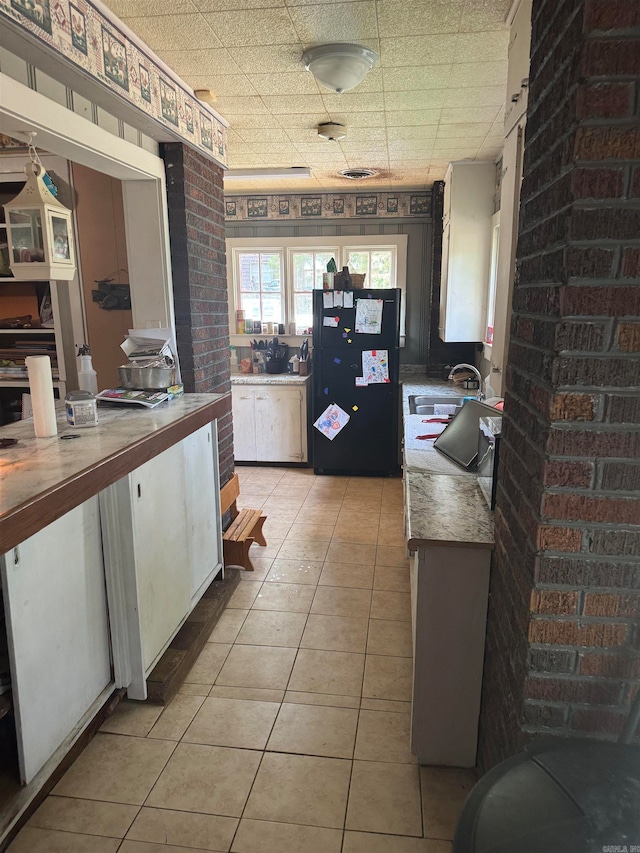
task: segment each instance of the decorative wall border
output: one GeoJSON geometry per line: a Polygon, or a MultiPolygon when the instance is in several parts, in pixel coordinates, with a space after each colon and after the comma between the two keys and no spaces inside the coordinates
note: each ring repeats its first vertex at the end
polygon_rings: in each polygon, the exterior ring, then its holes
{"type": "Polygon", "coordinates": [[[406,217],[429,217],[431,212],[431,191],[416,192],[382,193],[370,192],[338,193],[334,194],[316,193],[282,195],[260,194],[227,196],[225,200],[225,217],[228,222],[249,221],[281,221],[303,219],[344,219],[365,217],[374,219],[406,217]]]}
{"type": "Polygon", "coordinates": [[[134,107],[220,164],[227,166],[226,127],[191,94],[170,76],[146,53],[87,0],[0,0],[0,22],[3,16],[26,31],[134,107]]]}

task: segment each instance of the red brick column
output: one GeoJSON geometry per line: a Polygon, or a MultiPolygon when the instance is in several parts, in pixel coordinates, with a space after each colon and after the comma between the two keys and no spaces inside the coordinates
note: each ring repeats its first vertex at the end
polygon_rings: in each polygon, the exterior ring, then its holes
{"type": "MultiPolygon", "coordinates": [[[[208,159],[186,145],[172,143],[161,146],[166,172],[171,254],[177,341],[185,391],[222,393],[230,390],[230,363],[223,182],[223,170],[208,159]]],[[[218,422],[218,432],[221,484],[226,483],[233,471],[233,442],[232,419],[230,413],[218,422]]]]}
{"type": "Polygon", "coordinates": [[[614,0],[534,0],[529,101],[516,281],[514,292],[496,527],[496,545],[492,573],[480,744],[481,763],[486,768],[519,749],[528,738],[541,734],[614,737],[619,731],[640,677],[640,284],[640,3],[614,0]]]}

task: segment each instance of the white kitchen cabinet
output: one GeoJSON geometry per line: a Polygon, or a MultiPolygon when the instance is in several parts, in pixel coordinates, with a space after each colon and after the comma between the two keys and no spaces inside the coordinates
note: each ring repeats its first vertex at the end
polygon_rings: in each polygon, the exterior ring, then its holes
{"type": "Polygon", "coordinates": [[[508,56],[507,91],[504,131],[506,137],[521,117],[526,113],[527,107],[529,86],[528,82],[530,62],[531,19],[532,9],[532,0],[522,0],[512,12],[510,23],[508,56]]]}
{"type": "Polygon", "coordinates": [[[280,462],[306,462],[308,458],[307,449],[307,385],[274,385],[240,385],[232,387],[232,399],[234,426],[234,457],[239,461],[280,462]]]}
{"type": "Polygon", "coordinates": [[[27,539],[0,558],[12,676],[12,684],[21,779],[27,785],[46,762],[86,717],[96,713],[99,698],[112,682],[109,634],[98,498],[93,497],[27,539]]]}
{"type": "Polygon", "coordinates": [[[490,269],[493,205],[496,181],[496,168],[493,162],[471,162],[458,161],[449,164],[446,176],[439,329],[440,338],[445,342],[471,342],[484,340],[487,291],[490,269]]]}
{"type": "Polygon", "coordinates": [[[221,531],[220,527],[218,457],[216,432],[209,423],[182,441],[186,490],[186,505],[187,541],[191,584],[190,593],[192,605],[196,603],[200,595],[222,568],[221,531]]]}

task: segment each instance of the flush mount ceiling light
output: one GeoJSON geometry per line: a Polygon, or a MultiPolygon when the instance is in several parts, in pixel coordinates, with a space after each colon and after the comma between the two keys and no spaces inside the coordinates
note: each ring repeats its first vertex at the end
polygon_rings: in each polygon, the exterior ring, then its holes
{"type": "Polygon", "coordinates": [[[378,54],[374,51],[356,44],[340,43],[316,46],[304,52],[303,57],[304,65],[321,85],[339,94],[350,90],[359,85],[378,60],[378,54]]]}
{"type": "Polygon", "coordinates": [[[194,92],[195,97],[199,100],[204,103],[210,104],[214,104],[217,102],[218,98],[215,92],[209,89],[195,89],[194,92]]]}
{"type": "Polygon", "coordinates": [[[341,176],[353,180],[362,180],[374,176],[378,173],[373,169],[361,168],[355,168],[351,169],[347,169],[337,172],[341,176]]]}
{"type": "Polygon", "coordinates": [[[224,178],[225,182],[231,180],[251,180],[256,179],[260,180],[277,179],[292,179],[307,178],[311,177],[311,169],[307,167],[292,167],[290,168],[268,168],[246,169],[232,169],[224,172],[224,178]]]}
{"type": "Polygon", "coordinates": [[[323,138],[329,141],[339,141],[345,139],[347,134],[347,131],[345,126],[341,124],[328,122],[318,124],[318,135],[323,138]]]}

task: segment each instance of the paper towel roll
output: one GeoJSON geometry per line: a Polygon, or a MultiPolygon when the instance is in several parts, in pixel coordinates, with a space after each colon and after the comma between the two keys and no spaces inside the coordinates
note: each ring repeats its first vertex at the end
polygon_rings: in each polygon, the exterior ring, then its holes
{"type": "Polygon", "coordinates": [[[54,399],[50,356],[39,355],[41,356],[30,356],[25,359],[28,375],[31,396],[35,430],[36,437],[51,437],[57,435],[57,424],[54,399]]]}

